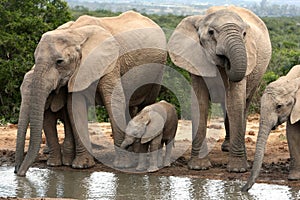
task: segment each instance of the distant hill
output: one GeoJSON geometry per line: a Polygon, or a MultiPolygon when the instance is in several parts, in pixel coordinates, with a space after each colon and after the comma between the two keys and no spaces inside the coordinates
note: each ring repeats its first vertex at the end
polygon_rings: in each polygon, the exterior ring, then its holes
{"type": "Polygon", "coordinates": [[[300,15],[300,0],[233,0],[209,0],[205,1],[193,0],[185,1],[187,0],[66,0],[71,8],[80,7],[88,8],[90,10],[109,10],[115,12],[122,12],[134,9],[142,13],[163,15],[165,14],[184,15],[188,15],[203,14],[207,8],[216,5],[235,5],[247,8],[251,10],[260,16],[295,16],[300,15]]]}

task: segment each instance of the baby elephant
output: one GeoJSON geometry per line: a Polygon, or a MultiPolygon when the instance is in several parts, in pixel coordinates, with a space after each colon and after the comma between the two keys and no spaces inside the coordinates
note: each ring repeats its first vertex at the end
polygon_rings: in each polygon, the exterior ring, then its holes
{"type": "Polygon", "coordinates": [[[147,170],[149,172],[153,172],[158,170],[158,166],[163,163],[159,163],[162,159],[162,149],[164,144],[166,145],[166,149],[163,166],[170,166],[171,163],[170,160],[172,148],[174,144],[174,138],[176,133],[178,122],[177,114],[174,106],[166,101],[160,101],[160,102],[150,105],[146,107],[133,118],[128,124],[126,129],[126,133],[125,138],[121,145],[121,148],[126,149],[127,147],[135,142],[139,142],[139,162],[136,170],[140,171],[147,170]],[[150,156],[150,165],[148,169],[147,169],[146,164],[146,156],[149,149],[151,153],[150,156]]]}

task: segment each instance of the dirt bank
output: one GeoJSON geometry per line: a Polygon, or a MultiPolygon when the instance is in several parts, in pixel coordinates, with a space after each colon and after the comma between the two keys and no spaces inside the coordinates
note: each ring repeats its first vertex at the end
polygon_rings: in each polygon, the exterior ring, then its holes
{"type": "MultiPolygon", "coordinates": [[[[227,173],[226,168],[228,153],[220,151],[220,149],[224,136],[224,129],[221,120],[212,120],[209,126],[208,138],[209,144],[209,148],[211,148],[210,157],[213,167],[205,171],[200,171],[188,170],[187,164],[190,154],[191,141],[190,136],[191,123],[188,121],[181,121],[179,126],[175,144],[174,152],[176,160],[171,167],[165,168],[151,174],[156,175],[169,175],[195,177],[213,179],[230,180],[237,179],[246,180],[251,172],[241,173],[227,173]]],[[[289,162],[289,155],[285,132],[285,125],[280,125],[278,129],[272,132],[268,140],[263,167],[259,177],[258,182],[279,184],[293,186],[300,186],[300,181],[287,181],[289,162]]],[[[98,151],[99,159],[95,167],[85,170],[94,171],[103,171],[119,173],[126,173],[114,169],[101,163],[112,160],[113,154],[113,150],[110,127],[108,123],[101,123],[99,124],[91,124],[89,128],[93,141],[97,144],[99,152],[98,151]]],[[[17,125],[8,125],[0,127],[0,166],[13,166],[16,141],[17,125]]],[[[247,131],[245,140],[247,149],[249,164],[252,165],[255,148],[256,139],[258,131],[258,115],[251,115],[248,119],[247,131]]],[[[44,168],[51,168],[46,165],[47,156],[41,152],[45,146],[45,140],[43,136],[43,142],[39,157],[34,164],[35,167],[44,168]]],[[[63,126],[59,125],[58,128],[60,141],[63,142],[63,126]]],[[[69,167],[57,167],[57,169],[78,171],[69,167]]],[[[27,136],[26,145],[28,145],[29,136],[27,136]]]]}

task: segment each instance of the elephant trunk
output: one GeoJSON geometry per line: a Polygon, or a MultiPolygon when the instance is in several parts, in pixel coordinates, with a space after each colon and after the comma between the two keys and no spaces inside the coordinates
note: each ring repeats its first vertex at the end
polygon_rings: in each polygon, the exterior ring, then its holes
{"type": "Polygon", "coordinates": [[[28,94],[22,94],[22,100],[20,108],[20,112],[18,122],[17,140],[16,144],[15,163],[15,171],[13,172],[17,173],[23,161],[24,157],[24,151],[27,128],[29,123],[29,110],[30,98],[28,94]]]}
{"type": "Polygon", "coordinates": [[[28,150],[27,154],[18,171],[17,170],[17,175],[20,176],[25,176],[26,173],[28,169],[32,164],[36,158],[40,149],[44,115],[44,112],[46,100],[50,93],[52,88],[48,87],[47,86],[47,81],[41,78],[39,78],[43,76],[39,75],[38,74],[37,78],[33,79],[31,91],[30,106],[30,115],[29,113],[30,121],[30,141],[28,150]]]}
{"type": "Polygon", "coordinates": [[[124,140],[121,144],[120,148],[125,149],[129,147],[127,146],[129,146],[135,142],[135,138],[131,136],[126,135],[125,139],[124,140]]]}
{"type": "Polygon", "coordinates": [[[241,81],[245,76],[245,75],[247,68],[247,55],[245,45],[243,39],[240,35],[238,31],[235,31],[235,29],[231,30],[229,27],[226,28],[230,30],[224,31],[225,36],[223,42],[218,46],[217,47],[217,52],[222,52],[221,55],[225,56],[228,60],[225,60],[229,62],[230,63],[225,63],[225,69],[228,77],[230,81],[237,82],[241,81]],[[221,50],[219,49],[218,48],[222,48],[221,50]]]}
{"type": "Polygon", "coordinates": [[[269,122],[261,121],[260,123],[260,127],[257,140],[256,149],[253,166],[252,167],[251,174],[247,181],[247,183],[243,186],[242,191],[245,192],[249,190],[252,187],[256,180],[259,175],[259,173],[261,169],[262,164],[265,150],[265,146],[270,132],[271,132],[271,128],[273,127],[269,122]]]}

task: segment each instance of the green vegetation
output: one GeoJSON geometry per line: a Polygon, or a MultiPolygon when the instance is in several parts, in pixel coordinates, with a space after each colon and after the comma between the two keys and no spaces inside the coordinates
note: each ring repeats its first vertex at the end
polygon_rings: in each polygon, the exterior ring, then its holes
{"type": "MultiPolygon", "coordinates": [[[[25,73],[33,66],[34,62],[33,54],[37,44],[42,34],[48,30],[52,30],[69,20],[75,20],[81,15],[86,14],[100,17],[107,16],[114,16],[120,14],[102,10],[90,11],[84,7],[80,7],[70,10],[64,1],[60,0],[26,0],[22,1],[12,0],[2,0],[0,4],[0,69],[0,123],[7,122],[16,123],[18,118],[20,102],[21,98],[19,88],[25,73]]],[[[263,18],[269,30],[273,49],[272,59],[267,72],[265,75],[261,85],[254,98],[251,107],[251,112],[259,112],[259,102],[261,94],[266,85],[280,76],[285,75],[293,65],[300,64],[300,17],[265,17],[263,18]]],[[[168,38],[176,26],[184,17],[172,15],[147,15],[162,27],[168,38]]],[[[163,87],[158,99],[164,99],[176,105],[179,112],[178,101],[171,91],[163,87]]],[[[189,80],[189,76],[187,72],[176,67],[169,59],[168,65],[179,71],[185,77],[189,80]]],[[[107,120],[107,114],[100,108],[99,120],[107,120]]],[[[183,87],[174,80],[174,84],[179,90],[186,90],[183,87]]],[[[187,118],[190,113],[182,113],[187,118]]],[[[187,108],[182,108],[182,110],[190,110],[187,108]]]]}
{"type": "Polygon", "coordinates": [[[33,54],[37,44],[42,34],[47,31],[55,28],[71,19],[71,14],[65,2],[60,0],[26,0],[22,1],[14,0],[1,0],[0,7],[0,14],[1,18],[0,23],[0,122],[8,121],[13,123],[17,122],[21,97],[19,88],[22,82],[24,74],[34,65],[34,58],[33,54]]]}

